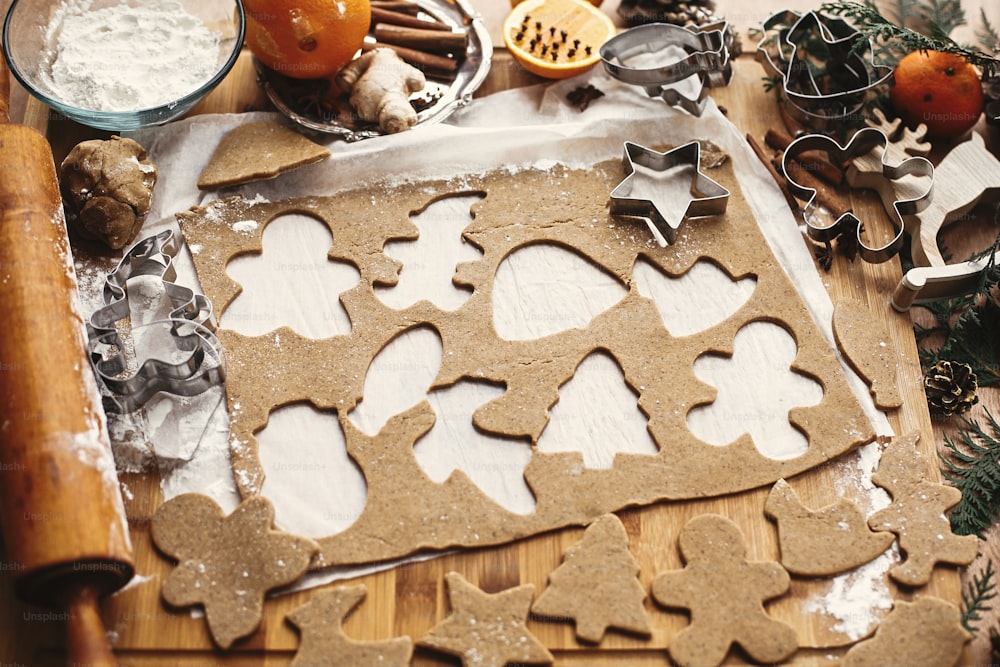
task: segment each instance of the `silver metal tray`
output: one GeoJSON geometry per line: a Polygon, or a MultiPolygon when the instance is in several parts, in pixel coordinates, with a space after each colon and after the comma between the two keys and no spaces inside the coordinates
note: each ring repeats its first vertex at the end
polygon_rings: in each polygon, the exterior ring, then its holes
{"type": "MultiPolygon", "coordinates": [[[[463,0],[415,0],[424,13],[457,29],[464,29],[468,35],[468,43],[464,57],[454,75],[446,80],[428,76],[425,88],[412,96],[411,100],[418,109],[418,126],[442,121],[457,109],[468,104],[476,91],[488,74],[493,54],[492,42],[481,16],[463,0]]],[[[316,104],[314,110],[303,102],[330,85],[327,80],[291,79],[269,69],[254,59],[258,82],[276,108],[298,125],[321,133],[337,135],[350,142],[385,134],[375,124],[360,120],[349,106],[346,95],[339,95],[327,108],[316,104]]]]}

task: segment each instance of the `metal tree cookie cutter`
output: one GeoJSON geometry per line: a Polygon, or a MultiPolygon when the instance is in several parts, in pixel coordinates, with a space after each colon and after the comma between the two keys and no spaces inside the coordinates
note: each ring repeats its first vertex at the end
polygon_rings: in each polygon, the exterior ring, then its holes
{"type": "Polygon", "coordinates": [[[821,134],[807,134],[796,139],[785,149],[782,159],[782,171],[792,195],[806,202],[802,210],[808,235],[815,240],[827,243],[843,233],[854,233],[858,243],[858,254],[868,263],[881,263],[889,260],[901,250],[904,243],[904,216],[914,214],[924,209],[930,202],[933,192],[933,178],[934,168],[931,162],[923,157],[911,157],[895,165],[885,162],[886,155],[884,149],[889,143],[887,135],[880,129],[869,127],[857,131],[846,146],[842,146],[829,136],[821,134]],[[817,206],[815,189],[800,185],[789,172],[789,163],[805,151],[823,151],[835,162],[844,162],[865,155],[881,145],[882,149],[882,176],[889,181],[897,180],[909,175],[930,177],[930,183],[922,193],[913,198],[897,199],[893,202],[894,216],[890,213],[895,233],[892,239],[881,247],[873,248],[863,243],[861,221],[850,211],[843,213],[830,226],[817,226],[810,219],[817,206]]]}
{"type": "Polygon", "coordinates": [[[689,217],[703,217],[725,213],[730,193],[727,189],[705,175],[700,170],[700,142],[693,141],[663,153],[629,142],[624,143],[623,167],[626,176],[610,193],[609,209],[613,215],[645,218],[650,229],[661,246],[675,243],[680,225],[689,217]],[[679,166],[690,166],[694,168],[694,175],[687,190],[689,198],[683,202],[666,198],[639,197],[633,195],[636,165],[657,172],[665,172],[679,166]]]}
{"type": "Polygon", "coordinates": [[[225,378],[225,364],[221,344],[211,332],[215,327],[215,320],[210,301],[204,296],[174,282],[176,273],[171,260],[177,249],[176,237],[170,229],[138,242],[126,253],[114,271],[106,277],[103,293],[104,306],[92,314],[88,326],[88,344],[91,360],[97,377],[109,394],[103,397],[104,407],[108,412],[120,414],[134,412],[160,391],[182,396],[194,396],[222,383],[225,378]],[[169,361],[153,358],[135,361],[138,369],[131,374],[125,351],[126,345],[115,323],[130,317],[127,281],[140,275],[161,278],[164,292],[173,307],[167,319],[155,322],[168,327],[170,338],[177,351],[185,353],[180,360],[169,361]]]}
{"type": "Polygon", "coordinates": [[[892,67],[874,64],[870,59],[871,47],[858,50],[857,45],[863,38],[860,32],[841,18],[831,17],[812,11],[802,14],[789,9],[772,15],[763,25],[765,36],[757,45],[758,59],[770,75],[780,79],[783,95],[780,100],[793,118],[815,130],[822,130],[859,113],[869,94],[873,89],[889,81],[892,75],[892,67]],[[819,60],[821,75],[817,77],[817,69],[809,61],[810,57],[819,60]]]}
{"type": "Polygon", "coordinates": [[[625,83],[641,86],[652,97],[661,97],[672,106],[679,106],[692,115],[699,115],[704,111],[709,88],[727,85],[731,79],[732,73],[728,44],[731,37],[726,23],[722,22],[701,27],[696,31],[672,24],[660,23],[645,24],[624,31],[606,41],[599,50],[607,74],[625,83]],[[658,62],[650,66],[628,64],[629,60],[648,54],[652,58],[673,47],[681,49],[688,56],[665,64],[658,62]],[[698,77],[699,86],[697,96],[688,96],[676,85],[694,75],[698,77]]]}

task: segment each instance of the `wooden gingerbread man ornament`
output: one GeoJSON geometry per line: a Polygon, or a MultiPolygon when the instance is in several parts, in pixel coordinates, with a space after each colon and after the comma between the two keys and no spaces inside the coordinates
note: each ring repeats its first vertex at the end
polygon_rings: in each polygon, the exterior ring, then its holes
{"type": "Polygon", "coordinates": [[[746,560],[747,547],[744,536],[737,525],[722,515],[706,514],[695,517],[684,526],[679,537],[679,547],[686,566],[681,570],[660,574],[652,582],[651,593],[655,600],[666,607],[685,608],[690,611],[691,624],[670,640],[668,650],[672,658],[683,667],[713,667],[722,663],[733,643],[739,644],[753,659],[763,663],[777,663],[791,656],[798,649],[798,638],[793,628],[768,616],[763,606],[764,601],[784,594],[789,589],[790,577],[781,565],[775,562],[752,562],[746,560]]]}

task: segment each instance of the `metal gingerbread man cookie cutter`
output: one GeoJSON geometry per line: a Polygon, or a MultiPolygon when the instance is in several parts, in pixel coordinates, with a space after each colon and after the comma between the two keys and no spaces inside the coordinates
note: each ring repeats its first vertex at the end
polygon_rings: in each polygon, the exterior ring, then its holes
{"type": "Polygon", "coordinates": [[[924,209],[930,202],[933,192],[934,165],[924,157],[910,157],[897,165],[887,163],[884,149],[889,143],[888,136],[880,129],[868,127],[856,132],[846,146],[842,146],[829,136],[821,134],[807,134],[796,139],[785,149],[782,159],[782,171],[792,195],[805,202],[802,212],[808,235],[816,241],[829,242],[843,233],[854,233],[858,243],[858,253],[866,262],[881,263],[893,258],[902,248],[904,243],[904,216],[914,214],[924,209]],[[882,177],[890,181],[898,180],[910,175],[930,177],[928,186],[916,197],[895,200],[892,205],[894,216],[890,213],[894,230],[894,237],[882,247],[870,247],[863,242],[861,220],[851,211],[842,213],[832,224],[825,226],[816,225],[812,220],[817,207],[816,190],[802,185],[795,181],[789,166],[800,154],[810,151],[824,151],[835,163],[848,161],[867,154],[878,147],[882,147],[882,177]]]}
{"type": "Polygon", "coordinates": [[[659,97],[672,106],[679,106],[692,115],[700,116],[706,106],[709,88],[727,85],[731,79],[732,73],[728,43],[731,39],[726,22],[703,26],[697,31],[671,24],[661,23],[644,24],[624,31],[606,41],[600,48],[600,54],[606,72],[619,81],[640,86],[652,97],[659,97]],[[657,62],[650,66],[628,64],[631,59],[648,54],[653,58],[672,47],[677,47],[687,54],[684,58],[666,63],[657,62]],[[688,96],[675,85],[694,75],[698,76],[699,86],[697,95],[688,96]]]}
{"type": "Polygon", "coordinates": [[[204,296],[173,282],[177,275],[171,260],[177,249],[176,237],[170,229],[137,242],[124,256],[114,271],[106,277],[103,292],[104,306],[93,313],[87,326],[90,357],[98,379],[110,395],[103,396],[105,410],[112,413],[128,413],[136,410],[160,391],[182,396],[194,396],[222,383],[226,373],[221,344],[210,331],[215,328],[215,320],[210,301],[204,296]],[[164,292],[173,307],[166,321],[159,320],[169,327],[170,338],[178,350],[187,354],[179,361],[166,361],[154,358],[136,360],[137,370],[132,374],[125,353],[125,343],[115,323],[130,317],[127,281],[137,276],[152,276],[162,279],[164,292]]]}
{"type": "Polygon", "coordinates": [[[793,118],[815,130],[821,130],[859,113],[871,90],[888,82],[892,75],[892,68],[866,61],[864,56],[871,54],[871,48],[859,49],[858,43],[864,44],[862,34],[843,19],[824,15],[811,11],[801,14],[790,9],[772,15],[763,25],[765,36],[757,45],[757,58],[769,74],[780,79],[783,96],[779,99],[793,118]],[[811,38],[814,49],[826,58],[822,65],[824,81],[817,80],[816,72],[807,59],[809,55],[803,47],[811,38]]]}
{"type": "Polygon", "coordinates": [[[612,215],[644,218],[661,246],[675,243],[681,223],[688,218],[725,214],[731,192],[701,172],[700,167],[700,142],[693,141],[663,153],[629,142],[624,143],[623,168],[626,176],[610,193],[609,208],[612,215]],[[633,191],[637,165],[656,172],[666,172],[676,167],[693,166],[694,174],[687,189],[688,198],[683,210],[679,213],[665,214],[667,201],[657,196],[638,197],[633,191]]]}

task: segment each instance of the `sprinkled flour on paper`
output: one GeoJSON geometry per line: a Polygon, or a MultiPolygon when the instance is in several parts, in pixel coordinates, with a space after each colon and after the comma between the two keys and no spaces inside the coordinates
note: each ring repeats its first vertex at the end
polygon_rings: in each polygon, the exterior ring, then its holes
{"type": "Polygon", "coordinates": [[[125,2],[97,9],[92,8],[93,0],[66,0],[54,13],[47,27],[46,38],[49,47],[42,73],[55,98],[77,107],[102,111],[128,111],[149,108],[170,102],[192,92],[212,78],[217,69],[219,58],[219,35],[213,32],[198,18],[188,13],[179,2],[169,0],[132,6],[125,2]]]}

